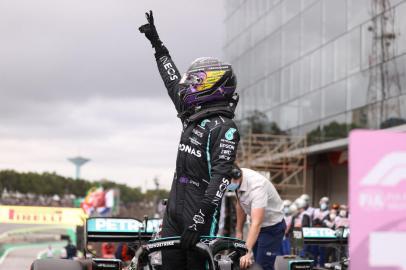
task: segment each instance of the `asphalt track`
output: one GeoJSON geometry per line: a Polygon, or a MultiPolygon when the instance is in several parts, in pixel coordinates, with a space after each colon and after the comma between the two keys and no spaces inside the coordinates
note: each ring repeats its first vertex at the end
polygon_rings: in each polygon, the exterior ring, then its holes
{"type": "MultiPolygon", "coordinates": [[[[0,270],[26,270],[30,269],[30,265],[37,257],[42,251],[46,250],[49,244],[51,244],[54,250],[59,249],[66,245],[66,241],[60,241],[62,242],[44,243],[33,244],[27,243],[13,244],[11,243],[7,244],[8,250],[7,254],[3,254],[3,257],[0,256],[0,270]]],[[[40,228],[45,226],[41,225],[9,224],[4,224],[4,223],[0,225],[0,244],[1,242],[1,235],[6,232],[13,231],[27,230],[40,228]]]]}
{"type": "Polygon", "coordinates": [[[37,247],[29,247],[16,249],[9,252],[2,264],[0,264],[0,270],[26,270],[30,269],[30,266],[32,262],[37,256],[37,254],[43,250],[44,250],[44,246],[41,246],[37,247]]]}

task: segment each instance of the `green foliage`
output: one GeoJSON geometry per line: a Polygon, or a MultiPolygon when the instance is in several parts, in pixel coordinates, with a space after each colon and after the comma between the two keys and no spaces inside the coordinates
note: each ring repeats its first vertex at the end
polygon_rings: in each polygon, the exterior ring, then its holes
{"type": "Polygon", "coordinates": [[[154,198],[163,199],[170,197],[169,196],[169,192],[167,190],[163,190],[161,189],[159,190],[147,190],[145,194],[146,199],[149,200],[153,200],[154,198]]]}
{"type": "Polygon", "coordinates": [[[105,189],[115,188],[120,190],[120,200],[124,203],[134,202],[143,200],[153,198],[155,194],[159,194],[159,198],[167,198],[169,193],[165,190],[155,190],[142,193],[140,188],[133,188],[126,185],[107,180],[104,180],[92,182],[81,179],[76,180],[58,175],[55,173],[21,173],[11,170],[0,171],[0,192],[5,189],[14,192],[19,192],[24,194],[29,193],[37,195],[45,195],[50,196],[55,194],[62,196],[65,194],[73,194],[78,197],[84,197],[90,188],[96,186],[101,186],[105,189]]]}
{"type": "Polygon", "coordinates": [[[307,136],[308,144],[314,144],[333,140],[347,137],[350,130],[357,128],[356,124],[339,123],[335,121],[334,121],[330,123],[329,124],[322,127],[319,126],[308,133],[307,136]]]}
{"type": "Polygon", "coordinates": [[[240,132],[241,136],[244,136],[250,133],[259,134],[264,133],[268,133],[276,135],[285,135],[286,133],[281,130],[277,123],[273,121],[271,122],[266,114],[258,110],[255,110],[247,112],[247,116],[239,121],[236,121],[240,132]]]}

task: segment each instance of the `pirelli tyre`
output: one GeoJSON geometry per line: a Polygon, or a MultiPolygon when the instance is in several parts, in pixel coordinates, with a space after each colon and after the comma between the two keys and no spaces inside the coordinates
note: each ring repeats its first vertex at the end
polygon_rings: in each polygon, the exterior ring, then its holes
{"type": "Polygon", "coordinates": [[[57,270],[55,269],[62,270],[83,270],[94,269],[94,264],[91,260],[77,261],[61,259],[38,259],[33,262],[31,266],[31,270],[57,270]]]}

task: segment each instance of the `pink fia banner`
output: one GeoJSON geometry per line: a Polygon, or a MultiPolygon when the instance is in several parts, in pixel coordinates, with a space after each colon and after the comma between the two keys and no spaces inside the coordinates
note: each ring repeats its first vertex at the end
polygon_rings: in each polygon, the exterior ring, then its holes
{"type": "Polygon", "coordinates": [[[406,239],[406,133],[399,133],[384,131],[369,131],[359,130],[351,133],[349,149],[350,173],[350,226],[351,230],[350,237],[351,270],[406,270],[406,253],[405,249],[406,239]]]}

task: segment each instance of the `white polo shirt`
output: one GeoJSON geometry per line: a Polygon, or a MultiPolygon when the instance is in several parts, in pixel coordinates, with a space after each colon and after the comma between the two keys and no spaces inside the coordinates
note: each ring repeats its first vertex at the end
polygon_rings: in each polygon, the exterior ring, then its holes
{"type": "Polygon", "coordinates": [[[265,208],[264,220],[261,227],[265,227],[274,225],[282,221],[284,217],[283,210],[283,202],[272,183],[265,177],[259,173],[253,170],[245,168],[241,168],[242,172],[242,182],[240,187],[237,192],[240,204],[246,214],[250,216],[251,214],[251,210],[255,208],[265,208]]]}

